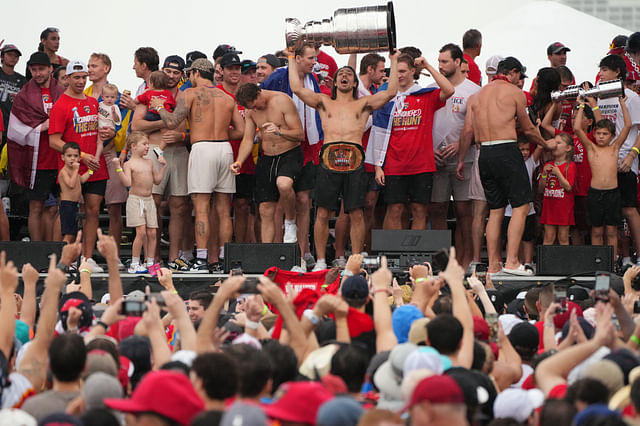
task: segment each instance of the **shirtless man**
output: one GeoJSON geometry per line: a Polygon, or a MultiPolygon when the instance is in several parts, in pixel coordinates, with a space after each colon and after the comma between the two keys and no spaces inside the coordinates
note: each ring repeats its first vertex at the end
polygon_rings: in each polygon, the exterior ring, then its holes
{"type": "Polygon", "coordinates": [[[183,92],[182,96],[178,98],[176,108],[172,114],[164,109],[162,98],[151,99],[150,108],[157,108],[164,123],[170,129],[174,129],[188,117],[192,149],[189,157],[188,172],[188,190],[193,202],[195,213],[196,260],[189,271],[195,273],[208,273],[207,257],[208,257],[207,245],[210,233],[209,216],[211,194],[215,192],[214,203],[219,219],[219,233],[221,245],[232,240],[232,226],[229,211],[231,196],[235,191],[235,179],[229,168],[234,159],[229,139],[241,139],[243,135],[243,120],[238,111],[234,100],[228,95],[213,86],[214,65],[206,59],[197,59],[186,71],[193,87],[183,92]],[[228,129],[231,123],[233,130],[228,129]]]}
{"type": "Polygon", "coordinates": [[[245,108],[245,130],[236,161],[230,166],[233,173],[238,176],[243,163],[251,154],[256,128],[260,128],[262,135],[262,148],[264,155],[259,158],[255,168],[256,178],[255,199],[259,206],[261,221],[261,242],[266,243],[274,242],[276,225],[275,220],[276,207],[279,199],[284,211],[285,219],[285,227],[284,242],[296,241],[296,198],[293,186],[302,171],[303,155],[300,144],[304,139],[304,131],[294,103],[291,98],[282,92],[260,89],[256,84],[248,83],[241,86],[236,95],[237,102],[245,108]]]}
{"type": "Polygon", "coordinates": [[[364,151],[362,147],[362,138],[367,121],[372,111],[382,107],[396,94],[398,88],[397,65],[398,52],[390,54],[391,64],[391,73],[387,90],[358,99],[358,82],[356,72],[350,67],[340,68],[334,76],[334,84],[331,98],[303,87],[301,81],[297,77],[296,62],[293,55],[289,54],[289,80],[292,91],[306,104],[319,112],[325,137],[320,156],[321,166],[318,170],[316,180],[316,200],[318,207],[314,229],[314,237],[317,256],[317,262],[314,271],[326,269],[326,245],[328,238],[328,220],[331,212],[339,209],[339,196],[342,195],[344,210],[350,216],[351,226],[350,234],[353,253],[360,253],[363,249],[365,230],[364,215],[363,211],[368,184],[368,177],[364,167],[364,151]]]}
{"type": "Polygon", "coordinates": [[[496,78],[468,100],[464,127],[462,132],[457,170],[458,178],[463,179],[464,160],[472,138],[480,145],[479,169],[480,175],[490,211],[486,232],[487,247],[490,273],[502,272],[519,275],[531,275],[531,271],[525,269],[518,259],[518,253],[531,196],[531,190],[523,157],[517,146],[516,119],[520,130],[531,142],[547,147],[547,143],[528,117],[526,110],[526,98],[517,85],[525,69],[515,57],[508,57],[499,63],[496,78]],[[500,237],[505,208],[509,202],[513,208],[513,215],[509,224],[507,235],[507,256],[504,268],[501,268],[501,259],[500,237]]]}

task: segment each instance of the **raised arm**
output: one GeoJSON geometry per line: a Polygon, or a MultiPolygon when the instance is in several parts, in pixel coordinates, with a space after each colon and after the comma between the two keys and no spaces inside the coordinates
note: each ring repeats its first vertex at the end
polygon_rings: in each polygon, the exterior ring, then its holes
{"type": "Polygon", "coordinates": [[[425,69],[429,72],[434,79],[436,83],[440,89],[440,99],[443,103],[445,101],[454,94],[455,90],[454,86],[452,84],[446,77],[439,73],[437,69],[430,65],[427,60],[423,57],[415,58],[415,66],[418,70],[425,69]]]}
{"type": "Polygon", "coordinates": [[[387,90],[379,91],[373,95],[366,98],[367,106],[373,110],[379,109],[392,99],[397,94],[398,88],[397,59],[399,55],[399,51],[395,48],[393,53],[389,55],[391,64],[387,90]]]}
{"type": "Polygon", "coordinates": [[[371,275],[371,279],[374,293],[373,298],[373,313],[374,325],[376,333],[376,352],[378,353],[392,349],[396,346],[398,342],[392,327],[392,315],[388,300],[389,290],[392,280],[392,273],[387,267],[387,261],[386,256],[382,256],[381,261],[381,267],[371,275]]]}
{"type": "MultiPolygon", "coordinates": [[[[593,149],[592,142],[587,136],[583,129],[579,126],[574,128],[574,133],[578,138],[585,148],[585,149],[589,150],[593,149]]],[[[580,98],[578,98],[579,105],[578,107],[578,111],[575,118],[575,123],[581,123],[583,119],[584,115],[584,101],[580,98]]]]}
{"type": "Polygon", "coordinates": [[[514,87],[514,96],[516,104],[516,115],[520,129],[525,135],[530,142],[538,144],[546,148],[551,146],[552,141],[546,141],[541,135],[539,130],[531,121],[526,111],[526,99],[524,93],[514,87]]]}
{"type": "Polygon", "coordinates": [[[168,112],[164,107],[164,101],[160,98],[156,97],[151,99],[149,106],[157,110],[167,128],[174,129],[178,127],[187,117],[191,106],[192,98],[189,93],[185,92],[184,95],[178,98],[176,107],[173,113],[168,112]]]}
{"type": "Polygon", "coordinates": [[[555,114],[557,108],[561,106],[561,104],[557,102],[552,102],[550,107],[546,113],[542,121],[541,122],[540,126],[547,136],[551,138],[555,136],[555,129],[552,124],[553,118],[555,114]]]}
{"type": "Polygon", "coordinates": [[[244,282],[245,276],[232,276],[223,282],[210,305],[207,309],[199,327],[197,333],[196,352],[201,353],[214,351],[217,349],[214,344],[213,339],[214,333],[216,329],[220,312],[223,308],[227,300],[237,293],[244,282]]]}
{"type": "Polygon", "coordinates": [[[100,253],[106,260],[108,269],[108,290],[110,294],[111,300],[116,300],[123,297],[122,283],[118,266],[119,262],[117,247],[117,245],[113,236],[103,234],[101,229],[98,228],[97,233],[98,237],[97,248],[100,253]]]}
{"type": "Polygon", "coordinates": [[[322,106],[322,99],[321,94],[316,93],[312,90],[304,87],[298,73],[296,58],[294,55],[289,55],[288,57],[289,63],[288,74],[291,91],[297,96],[307,105],[317,109],[322,106]]]}
{"type": "Polygon", "coordinates": [[[16,305],[14,295],[18,282],[18,271],[12,261],[6,262],[6,255],[3,250],[0,254],[0,320],[3,325],[0,329],[0,349],[8,361],[12,349],[15,329],[16,305]]]}
{"type": "Polygon", "coordinates": [[[173,317],[180,336],[180,348],[183,350],[195,351],[197,338],[195,329],[190,319],[183,299],[177,294],[166,290],[161,292],[165,302],[169,314],[173,317]]]}
{"type": "Polygon", "coordinates": [[[36,293],[36,287],[39,276],[38,272],[29,262],[23,265],[22,270],[23,286],[24,288],[22,304],[20,315],[20,320],[28,324],[30,328],[33,328],[35,324],[37,308],[36,293]]]}

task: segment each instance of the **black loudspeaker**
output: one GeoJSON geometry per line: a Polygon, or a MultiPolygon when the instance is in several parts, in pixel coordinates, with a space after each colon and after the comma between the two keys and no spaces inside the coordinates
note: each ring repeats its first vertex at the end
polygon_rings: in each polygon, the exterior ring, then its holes
{"type": "Polygon", "coordinates": [[[0,251],[6,251],[6,261],[12,260],[17,267],[19,271],[25,263],[30,263],[37,271],[47,270],[49,266],[49,256],[54,253],[57,255],[57,262],[59,262],[62,249],[65,243],[61,242],[32,242],[10,241],[0,242],[0,251]]]}
{"type": "Polygon", "coordinates": [[[384,230],[374,229],[372,232],[372,250],[375,252],[409,252],[413,253],[436,252],[444,248],[448,250],[451,246],[451,230],[384,230]]]}
{"type": "Polygon", "coordinates": [[[261,244],[247,243],[225,243],[225,256],[224,269],[226,273],[235,268],[241,268],[244,273],[261,274],[267,269],[274,266],[284,270],[289,270],[294,266],[300,264],[301,257],[299,247],[297,243],[265,243],[261,244]]]}
{"type": "Polygon", "coordinates": [[[604,271],[613,272],[613,246],[570,246],[548,245],[539,245],[536,250],[537,264],[536,275],[548,275],[563,276],[583,274],[595,274],[596,271],[604,271]]]}

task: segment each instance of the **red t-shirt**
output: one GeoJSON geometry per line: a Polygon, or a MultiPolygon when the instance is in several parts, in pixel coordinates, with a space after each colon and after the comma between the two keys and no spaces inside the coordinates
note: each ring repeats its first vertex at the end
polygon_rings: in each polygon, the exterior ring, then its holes
{"type": "Polygon", "coordinates": [[[395,110],[392,129],[385,160],[384,169],[385,175],[411,175],[436,171],[433,149],[432,133],[434,112],[446,104],[440,100],[440,88],[427,93],[407,96],[402,110],[395,110]]]}
{"type": "Polygon", "coordinates": [[[575,102],[566,100],[562,102],[562,108],[557,127],[560,131],[573,135],[574,132],[572,126],[572,112],[575,102]]]}
{"type": "MultiPolygon", "coordinates": [[[[587,196],[590,187],[591,177],[592,176],[589,162],[587,152],[584,146],[577,137],[573,136],[574,144],[574,152],[573,161],[576,165],[576,182],[574,192],[575,196],[587,196]]],[[[587,135],[593,141],[593,134],[592,132],[587,135]]]]}
{"type": "MultiPolygon", "coordinates": [[[[244,174],[255,175],[255,165],[252,153],[247,158],[242,165],[240,170],[240,174],[244,174]]],[[[237,157],[242,139],[237,140],[230,140],[229,142],[232,148],[234,159],[237,157]]],[[[224,89],[222,85],[215,86],[230,96],[235,100],[235,96],[229,92],[224,89]]],[[[236,103],[237,108],[244,120],[244,107],[241,105],[236,103]]]]}
{"type": "Polygon", "coordinates": [[[463,54],[464,59],[468,61],[469,69],[468,79],[478,85],[481,85],[482,74],[478,66],[475,62],[473,58],[467,54],[463,54]]]}
{"type": "Polygon", "coordinates": [[[164,108],[169,112],[173,112],[176,105],[176,101],[172,94],[169,90],[147,90],[137,97],[137,100],[148,107],[148,110],[154,113],[157,113],[157,110],[149,108],[149,104],[152,97],[156,97],[160,98],[164,100],[164,108]]]}
{"type": "MultiPolygon", "coordinates": [[[[559,179],[550,172],[546,180],[546,184],[544,191],[543,207],[540,222],[541,224],[558,225],[563,226],[575,224],[574,205],[574,192],[565,190],[561,185],[559,179]]],[[[568,163],[565,162],[557,167],[563,175],[573,187],[576,179],[576,166],[574,162],[568,163]]],[[[555,163],[553,161],[545,164],[544,168],[555,163]]]]}
{"type": "MultiPolygon", "coordinates": [[[[49,137],[47,132],[42,132],[40,135],[37,164],[36,169],[39,170],[56,170],[58,166],[58,158],[60,155],[57,151],[50,147],[49,142],[49,137]]],[[[53,107],[53,104],[49,88],[41,88],[42,99],[44,110],[49,116],[53,107]]]]}
{"type": "MultiPolygon", "coordinates": [[[[50,119],[49,135],[61,133],[63,142],[75,142],[80,145],[82,152],[94,155],[97,151],[98,137],[98,101],[94,98],[85,96],[84,99],[72,98],[66,94],[62,94],[51,110],[50,119]]],[[[104,156],[100,155],[100,167],[89,179],[90,182],[108,179],[108,173],[104,156]]],[[[89,168],[81,161],[79,172],[82,175],[89,168]]],[[[58,156],[58,170],[64,166],[61,156],[58,156]]]]}
{"type": "Polygon", "coordinates": [[[321,50],[317,56],[317,62],[319,67],[321,71],[325,71],[332,80],[336,72],[337,72],[338,68],[336,61],[329,55],[322,51],[321,50]]]}
{"type": "Polygon", "coordinates": [[[2,111],[0,111],[0,131],[5,131],[4,125],[3,122],[4,122],[3,118],[2,111]]]}

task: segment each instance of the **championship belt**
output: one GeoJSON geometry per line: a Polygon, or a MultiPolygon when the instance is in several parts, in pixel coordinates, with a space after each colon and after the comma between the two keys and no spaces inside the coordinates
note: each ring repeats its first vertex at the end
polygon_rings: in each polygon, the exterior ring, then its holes
{"type": "Polygon", "coordinates": [[[328,143],[323,145],[320,155],[320,163],[324,168],[333,172],[342,173],[352,172],[362,167],[364,159],[364,150],[362,146],[358,144],[343,142],[328,143]]]}

